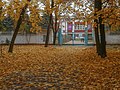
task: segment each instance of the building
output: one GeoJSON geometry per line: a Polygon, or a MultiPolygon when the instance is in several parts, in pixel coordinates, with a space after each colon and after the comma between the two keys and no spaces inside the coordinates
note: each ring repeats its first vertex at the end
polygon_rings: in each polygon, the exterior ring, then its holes
{"type": "Polygon", "coordinates": [[[61,22],[61,26],[62,34],[65,35],[72,37],[70,38],[76,40],[77,38],[77,40],[81,38],[85,38],[85,35],[87,31],[87,34],[88,40],[92,40],[93,38],[93,33],[92,24],[91,23],[87,23],[79,20],[75,20],[71,21],[62,20],[61,22]]]}

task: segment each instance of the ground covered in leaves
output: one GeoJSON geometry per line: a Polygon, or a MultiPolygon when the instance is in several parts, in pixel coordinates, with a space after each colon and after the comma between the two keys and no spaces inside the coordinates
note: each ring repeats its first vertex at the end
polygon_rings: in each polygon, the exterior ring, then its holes
{"type": "Polygon", "coordinates": [[[110,45],[107,49],[107,53],[108,57],[104,59],[100,58],[96,53],[95,47],[68,46],[50,46],[46,48],[43,46],[37,46],[31,45],[27,46],[15,46],[14,48],[14,52],[12,53],[7,53],[8,47],[9,46],[3,46],[2,48],[3,50],[2,55],[0,58],[0,90],[120,90],[120,48],[116,47],[110,47],[110,45]]]}

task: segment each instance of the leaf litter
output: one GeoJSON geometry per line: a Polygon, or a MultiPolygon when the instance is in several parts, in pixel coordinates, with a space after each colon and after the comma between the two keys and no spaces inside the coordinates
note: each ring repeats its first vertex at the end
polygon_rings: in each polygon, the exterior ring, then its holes
{"type": "Polygon", "coordinates": [[[69,46],[62,46],[64,47],[58,46],[51,46],[47,47],[41,46],[29,46],[24,46],[20,45],[22,46],[15,46],[14,48],[14,52],[12,53],[7,53],[7,51],[8,47],[6,46],[3,47],[3,52],[1,57],[0,58],[0,89],[3,90],[119,90],[120,88],[120,48],[108,47],[107,50],[107,57],[104,59],[99,56],[97,56],[96,52],[95,47],[87,47],[73,46],[75,47],[69,46]]]}

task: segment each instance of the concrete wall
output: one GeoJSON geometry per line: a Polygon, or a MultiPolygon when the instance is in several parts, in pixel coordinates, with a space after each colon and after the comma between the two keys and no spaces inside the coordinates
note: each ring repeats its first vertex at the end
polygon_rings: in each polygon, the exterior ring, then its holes
{"type": "Polygon", "coordinates": [[[120,44],[120,35],[112,35],[106,34],[106,40],[107,44],[120,44]]]}
{"type": "MultiPolygon", "coordinates": [[[[44,44],[45,42],[43,40],[43,35],[47,35],[43,33],[44,34],[33,34],[29,35],[25,36],[27,35],[18,34],[15,41],[16,44],[23,43],[21,44],[31,43],[44,44]]],[[[2,40],[3,42],[1,43],[6,43],[6,38],[8,38],[9,42],[11,40],[12,36],[12,34],[1,34],[0,37],[0,44],[2,40]]],[[[50,34],[49,44],[50,43],[52,43],[52,34],[50,34]]]]}
{"type": "MultiPolygon", "coordinates": [[[[29,43],[43,44],[46,42],[43,42],[43,35],[46,35],[46,33],[41,33],[43,34],[33,34],[30,36],[29,34],[28,36],[24,35],[18,34],[16,39],[15,42],[17,44],[21,43],[26,44],[27,44],[29,40],[29,43]]],[[[106,40],[107,44],[120,44],[120,35],[112,35],[106,34],[106,40]]],[[[2,43],[6,43],[6,38],[8,38],[8,40],[11,40],[12,36],[12,34],[0,34],[0,44],[2,40],[3,41],[5,41],[2,43]]],[[[52,37],[53,37],[51,33],[50,36],[49,43],[52,43],[52,39],[53,41],[52,37]]]]}

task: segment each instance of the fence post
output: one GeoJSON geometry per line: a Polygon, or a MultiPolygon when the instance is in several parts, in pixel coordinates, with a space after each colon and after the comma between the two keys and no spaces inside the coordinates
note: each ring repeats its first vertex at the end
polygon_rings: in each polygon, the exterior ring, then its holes
{"type": "Polygon", "coordinates": [[[74,36],[74,32],[72,32],[72,45],[74,45],[74,41],[75,37],[74,36]]]}
{"type": "Polygon", "coordinates": [[[88,29],[89,28],[85,27],[85,44],[87,47],[88,43],[88,29]]]}
{"type": "Polygon", "coordinates": [[[62,33],[61,28],[59,28],[58,35],[58,44],[61,45],[62,45],[63,41],[62,33]]]}

